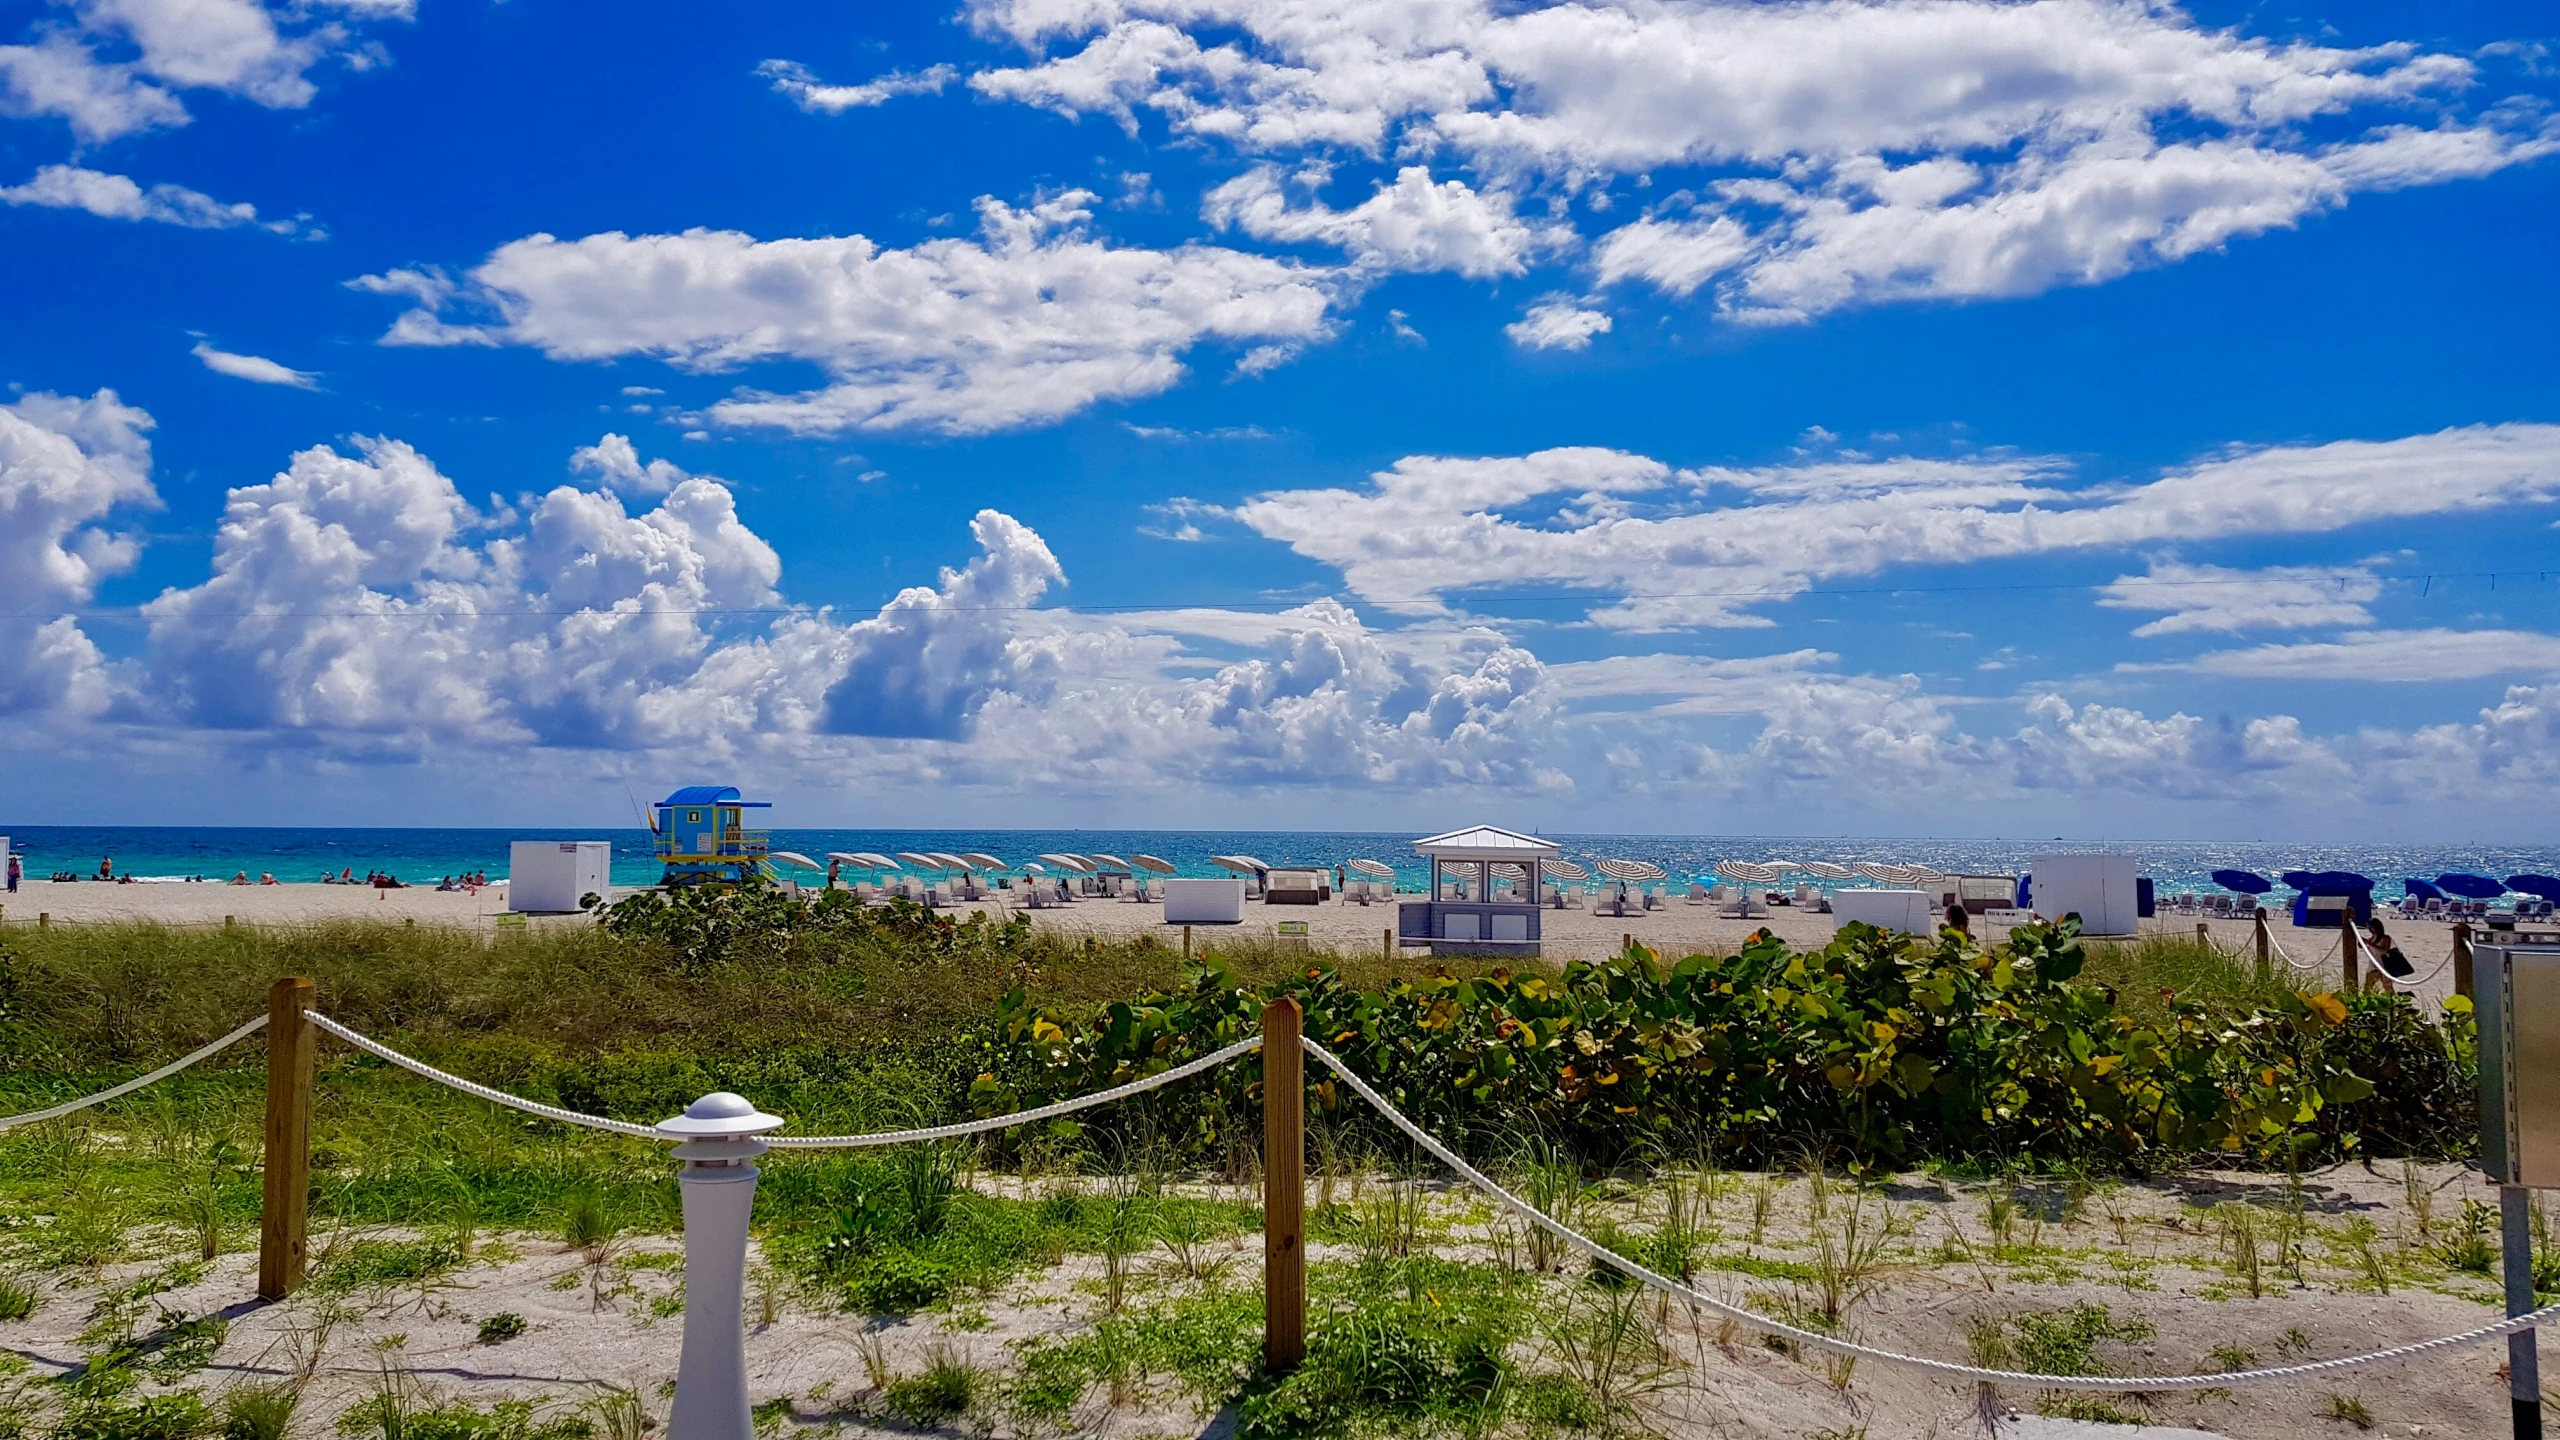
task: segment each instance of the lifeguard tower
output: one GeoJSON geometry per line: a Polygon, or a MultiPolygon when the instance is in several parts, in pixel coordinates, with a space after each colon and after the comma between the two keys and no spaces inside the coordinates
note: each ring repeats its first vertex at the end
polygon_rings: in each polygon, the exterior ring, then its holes
{"type": "Polygon", "coordinates": [[[736,787],[703,785],[681,788],[656,805],[655,852],[665,869],[661,884],[671,887],[709,883],[760,884],[771,832],[744,828],[745,810],[771,807],[770,802],[746,802],[736,787]]]}

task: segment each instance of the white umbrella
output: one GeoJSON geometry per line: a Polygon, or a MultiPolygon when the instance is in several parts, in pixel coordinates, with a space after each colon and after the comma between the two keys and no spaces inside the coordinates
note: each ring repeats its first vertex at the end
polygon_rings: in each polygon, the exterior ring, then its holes
{"type": "Polygon", "coordinates": [[[938,862],[945,868],[955,871],[966,872],[975,868],[971,862],[963,857],[945,852],[928,852],[930,858],[938,862]]]}
{"type": "Polygon", "coordinates": [[[1788,858],[1773,857],[1761,863],[1764,867],[1782,875],[1788,872],[1805,869],[1801,863],[1788,858]]]}
{"type": "Polygon", "coordinates": [[[813,870],[825,869],[824,866],[804,855],[791,851],[769,851],[767,856],[769,860],[793,865],[813,870]]]}
{"type": "Polygon", "coordinates": [[[1256,858],[1249,855],[1222,855],[1211,857],[1213,863],[1231,871],[1240,873],[1265,871],[1270,868],[1256,858]]]}
{"type": "Polygon", "coordinates": [[[1173,874],[1177,867],[1170,862],[1156,856],[1141,853],[1130,857],[1131,864],[1136,867],[1156,874],[1165,875],[1173,874]]]}
{"type": "Polygon", "coordinates": [[[1036,862],[1030,862],[1021,867],[1024,873],[1028,875],[1045,875],[1047,871],[1046,867],[1036,862]]]}
{"type": "Polygon", "coordinates": [[[1603,859],[1596,862],[1596,867],[1600,873],[1613,879],[1630,882],[1637,882],[1665,878],[1667,874],[1659,866],[1646,862],[1617,859],[1603,859]]]}
{"type": "Polygon", "coordinates": [[[1344,868],[1353,873],[1372,878],[1393,879],[1396,873],[1393,868],[1381,862],[1366,858],[1349,860],[1344,868]]]}
{"type": "Polygon", "coordinates": [[[1526,866],[1513,862],[1496,862],[1493,866],[1493,873],[1503,878],[1514,880],[1525,880],[1527,876],[1526,866]]]}
{"type": "Polygon", "coordinates": [[[1916,883],[1924,883],[1942,881],[1948,878],[1944,873],[1924,864],[1915,863],[1902,867],[1909,879],[1916,883]]]}
{"type": "Polygon", "coordinates": [[[1768,866],[1732,860],[1719,860],[1713,868],[1714,873],[1723,878],[1750,884],[1765,885],[1779,883],[1781,872],[1768,866]]]}
{"type": "Polygon", "coordinates": [[[1081,857],[1062,853],[1043,853],[1038,858],[1057,868],[1080,874],[1089,872],[1093,867],[1081,857]]]}
{"type": "Polygon", "coordinates": [[[1862,876],[1880,883],[1897,886],[1907,884],[1911,877],[1902,866],[1876,862],[1859,861],[1852,863],[1852,868],[1862,876]]]}
{"type": "Polygon", "coordinates": [[[982,852],[968,852],[962,857],[981,869],[993,872],[999,872],[1012,868],[999,858],[982,852]]]}
{"type": "Polygon", "coordinates": [[[937,871],[943,868],[940,862],[929,855],[912,852],[897,852],[896,858],[910,868],[925,871],[937,871]]]}
{"type": "Polygon", "coordinates": [[[1543,869],[1556,878],[1569,881],[1582,881],[1588,879],[1590,872],[1582,866],[1574,862],[1557,859],[1543,862],[1543,869]]]}
{"type": "Polygon", "coordinates": [[[873,868],[868,857],[860,853],[850,852],[828,852],[827,858],[831,861],[854,866],[858,868],[873,868]]]}
{"type": "Polygon", "coordinates": [[[1856,872],[1845,866],[1830,862],[1810,861],[1802,863],[1801,869],[1818,878],[1835,881],[1856,878],[1856,872]]]}
{"type": "Polygon", "coordinates": [[[1097,853],[1086,858],[1094,862],[1097,869],[1128,871],[1132,868],[1129,862],[1113,855],[1097,853]]]}

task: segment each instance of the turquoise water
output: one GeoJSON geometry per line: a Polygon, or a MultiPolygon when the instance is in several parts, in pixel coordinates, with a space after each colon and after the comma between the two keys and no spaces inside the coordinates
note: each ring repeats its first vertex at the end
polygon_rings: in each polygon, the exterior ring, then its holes
{"type": "MultiPolygon", "coordinates": [[[[1920,862],[1950,873],[2017,873],[2038,852],[2102,850],[2132,854],[2163,891],[2212,890],[2207,873],[2216,868],[2252,869],[2270,877],[2289,869],[2354,871],[2376,878],[2379,898],[2396,898],[2399,878],[2460,870],[2501,877],[2519,872],[2560,873],[2560,846],[2330,846],[2251,843],[2065,842],[1740,836],[1557,835],[1568,856],[1587,864],[1602,856],[1651,860],[1684,880],[1725,859],[1920,862]]],[[[110,855],[119,874],[227,879],[237,871],[305,883],[350,867],[358,875],[383,869],[414,885],[473,870],[503,879],[513,840],[608,840],[614,845],[614,880],[628,886],[654,883],[659,875],[645,830],[568,830],[7,826],[0,823],[33,880],[67,869],[88,876],[110,855]]],[[[1244,852],[1269,863],[1332,866],[1359,856],[1389,863],[1411,885],[1425,878],[1406,834],[1339,832],[1060,830],[781,830],[773,831],[773,846],[820,858],[832,850],[985,852],[1018,865],[1042,852],[1151,854],[1171,861],[1182,875],[1221,875],[1209,856],[1244,852]]]]}

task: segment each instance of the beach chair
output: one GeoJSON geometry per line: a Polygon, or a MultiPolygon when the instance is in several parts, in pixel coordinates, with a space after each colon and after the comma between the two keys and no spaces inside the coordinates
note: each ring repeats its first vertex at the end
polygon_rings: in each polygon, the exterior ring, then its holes
{"type": "Polygon", "coordinates": [[[1687,902],[1694,905],[1702,905],[1708,902],[1708,888],[1701,882],[1693,880],[1688,885],[1687,902]]]}

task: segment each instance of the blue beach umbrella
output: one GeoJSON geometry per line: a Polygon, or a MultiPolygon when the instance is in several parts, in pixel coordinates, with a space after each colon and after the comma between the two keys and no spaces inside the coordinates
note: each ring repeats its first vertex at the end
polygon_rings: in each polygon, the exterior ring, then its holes
{"type": "Polygon", "coordinates": [[[2296,869],[2282,872],[2279,877],[2279,883],[2296,890],[2305,890],[2310,886],[2314,878],[2314,872],[2296,869]]]}
{"type": "Polygon", "coordinates": [[[2446,898],[2443,892],[2433,883],[2419,878],[2407,878],[2402,881],[2405,893],[2410,897],[2421,900],[2440,900],[2446,898]]]}
{"type": "Polygon", "coordinates": [[[2255,895],[2267,894],[2274,885],[2263,876],[2251,871],[2228,869],[2218,869],[2211,872],[2210,877],[2214,884],[2235,893],[2255,895]]]}
{"type": "Polygon", "coordinates": [[[2448,894],[2466,898],[2484,900],[2497,898],[2505,893],[2507,888],[2503,881],[2489,877],[2459,872],[2441,874],[2435,883],[2448,894]]]}
{"type": "Polygon", "coordinates": [[[2509,890],[2547,900],[2560,901],[2560,877],[2529,873],[2507,877],[2504,883],[2509,890]]]}

